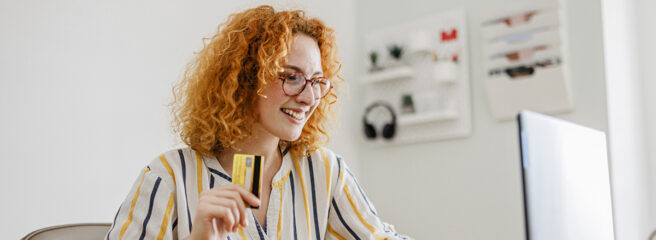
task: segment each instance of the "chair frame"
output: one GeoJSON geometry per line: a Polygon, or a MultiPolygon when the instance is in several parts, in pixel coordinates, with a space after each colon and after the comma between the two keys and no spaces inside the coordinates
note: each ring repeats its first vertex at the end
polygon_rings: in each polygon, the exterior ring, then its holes
{"type": "Polygon", "coordinates": [[[29,240],[35,236],[44,232],[56,229],[85,226],[104,226],[111,227],[112,223],[77,223],[73,224],[68,224],[58,225],[47,227],[42,228],[31,232],[21,239],[22,240],[29,240]]]}

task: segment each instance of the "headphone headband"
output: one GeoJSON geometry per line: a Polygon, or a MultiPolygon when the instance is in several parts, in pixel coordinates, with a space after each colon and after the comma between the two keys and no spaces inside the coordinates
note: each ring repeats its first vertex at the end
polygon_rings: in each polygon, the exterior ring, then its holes
{"type": "Polygon", "coordinates": [[[371,104],[365,109],[365,115],[364,113],[365,120],[366,122],[366,117],[370,112],[372,110],[377,107],[383,107],[387,109],[389,111],[392,118],[392,122],[395,122],[396,120],[396,116],[393,109],[389,103],[382,101],[376,101],[371,104]]]}
{"type": "Polygon", "coordinates": [[[370,111],[376,107],[383,107],[387,109],[391,116],[391,121],[383,126],[382,132],[382,136],[386,139],[390,139],[394,137],[396,129],[396,116],[393,109],[390,104],[382,101],[376,101],[371,104],[365,109],[365,113],[363,117],[363,124],[365,136],[370,139],[375,139],[377,135],[375,127],[367,121],[367,116],[370,112],[370,111]]]}

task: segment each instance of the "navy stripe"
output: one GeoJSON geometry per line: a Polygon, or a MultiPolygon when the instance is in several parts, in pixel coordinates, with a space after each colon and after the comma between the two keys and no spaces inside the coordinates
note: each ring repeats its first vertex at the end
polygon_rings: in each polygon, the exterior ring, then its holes
{"type": "Polygon", "coordinates": [[[265,217],[265,220],[263,228],[265,235],[267,232],[267,220],[265,217]]]}
{"type": "Polygon", "coordinates": [[[336,180],[337,182],[339,181],[339,177],[341,173],[341,159],[342,161],[341,157],[337,156],[336,155],[336,160],[338,164],[338,172],[336,180]]]}
{"type": "Polygon", "coordinates": [[[211,175],[210,173],[210,188],[211,190],[214,186],[215,178],[214,180],[214,175],[211,175]]]}
{"type": "Polygon", "coordinates": [[[291,148],[289,145],[284,151],[283,149],[282,155],[283,157],[288,153],[291,148]]]}
{"type": "Polygon", "coordinates": [[[176,218],[172,225],[172,232],[173,230],[174,229],[175,229],[178,223],[178,219],[176,218]]]}
{"type": "Polygon", "coordinates": [[[296,219],[295,201],[294,182],[294,178],[292,173],[290,171],[290,178],[289,176],[290,181],[292,197],[292,204],[293,212],[292,210],[293,220],[293,227],[294,239],[296,240],[297,238],[296,219]]]}
{"type": "Polygon", "coordinates": [[[335,199],[333,199],[332,202],[333,207],[335,210],[336,214],[337,214],[339,219],[344,226],[350,233],[354,238],[359,240],[360,239],[347,224],[344,220],[342,216],[336,203],[335,199]]]}
{"type": "Polygon", "coordinates": [[[395,237],[402,237],[402,239],[407,239],[404,237],[399,235],[398,233],[391,231],[391,229],[389,229],[389,225],[387,223],[383,223],[383,230],[387,233],[393,233],[395,237]]]}
{"type": "Polygon", "coordinates": [[[119,215],[120,211],[120,206],[116,214],[112,225],[110,229],[107,234],[106,239],[109,240],[109,237],[112,231],[114,226],[116,223],[117,216],[119,215]]]}
{"type": "Polygon", "coordinates": [[[178,150],[179,155],[181,163],[183,178],[183,182],[185,197],[185,203],[188,216],[189,230],[189,232],[191,232],[192,226],[192,220],[190,216],[190,213],[188,203],[186,188],[186,168],[184,156],[182,152],[182,150],[178,150]]]}
{"type": "Polygon", "coordinates": [[[377,215],[376,211],[374,211],[368,199],[361,188],[360,185],[357,180],[351,172],[350,170],[346,169],[347,173],[349,173],[349,174],[355,183],[361,195],[367,204],[369,208],[369,210],[373,213],[371,214],[377,215]]]}
{"type": "Polygon", "coordinates": [[[210,172],[215,174],[219,176],[220,177],[221,177],[230,182],[232,182],[231,177],[215,169],[207,167],[210,172]]]}
{"type": "Polygon", "coordinates": [[[144,239],[146,232],[147,225],[151,216],[153,207],[153,205],[158,188],[161,181],[161,177],[158,177],[154,185],[153,189],[151,193],[148,211],[143,223],[142,227],[142,231],[141,235],[139,239],[142,240],[144,239]]]}
{"type": "Polygon", "coordinates": [[[312,197],[313,209],[314,217],[315,229],[316,239],[320,239],[320,235],[318,219],[317,212],[317,205],[316,201],[315,184],[314,178],[313,167],[311,157],[312,156],[308,155],[309,170],[310,174],[311,184],[312,197]]]}
{"type": "Polygon", "coordinates": [[[256,226],[258,233],[258,234],[261,240],[264,240],[265,239],[261,228],[260,225],[254,215],[255,214],[252,214],[255,224],[256,222],[256,226]]]}

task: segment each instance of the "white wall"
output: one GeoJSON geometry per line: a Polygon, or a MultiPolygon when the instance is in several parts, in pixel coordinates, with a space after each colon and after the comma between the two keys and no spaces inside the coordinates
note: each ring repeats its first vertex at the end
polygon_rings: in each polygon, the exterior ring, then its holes
{"type": "Polygon", "coordinates": [[[656,123],[656,106],[652,103],[656,103],[656,71],[653,70],[656,65],[656,35],[656,31],[654,31],[653,25],[656,21],[656,15],[653,13],[656,8],[656,1],[646,0],[636,0],[637,15],[637,31],[638,45],[640,50],[638,54],[639,58],[640,74],[642,82],[642,91],[644,116],[645,142],[644,147],[646,151],[646,161],[651,170],[649,176],[649,186],[651,194],[651,213],[650,217],[651,221],[647,227],[649,231],[656,231],[656,205],[653,204],[656,199],[656,123]]]}
{"type": "MultiPolygon", "coordinates": [[[[356,3],[359,40],[358,44],[362,47],[362,35],[369,31],[458,7],[464,7],[468,16],[472,92],[473,136],[463,139],[379,148],[372,148],[360,140],[361,183],[378,210],[381,217],[395,225],[399,231],[408,233],[418,239],[524,239],[523,216],[517,134],[515,122],[498,122],[492,119],[484,90],[481,56],[481,35],[479,31],[479,14],[489,9],[536,1],[506,0],[463,0],[459,1],[441,0],[404,1],[384,0],[361,0],[356,3]]],[[[599,0],[567,1],[566,13],[570,53],[569,64],[575,108],[573,112],[559,117],[607,132],[606,89],[604,77],[601,14],[601,5],[599,0]]],[[[365,53],[360,50],[357,63],[364,62],[365,53]]]]}
{"type": "MultiPolygon", "coordinates": [[[[0,182],[3,191],[0,203],[0,234],[5,239],[17,239],[39,227],[78,222],[111,222],[116,210],[141,169],[155,156],[174,147],[177,141],[170,129],[170,115],[166,104],[171,100],[171,85],[180,78],[185,65],[202,45],[201,38],[211,35],[229,14],[264,2],[252,1],[71,1],[0,1],[0,10],[0,155],[3,165],[0,169],[0,182]]],[[[327,2],[313,1],[269,3],[285,7],[293,6],[306,7],[310,13],[323,19],[337,30],[338,41],[345,60],[345,77],[351,78],[354,45],[354,4],[348,0],[327,2]]],[[[355,159],[355,149],[348,134],[338,131],[332,147],[347,159],[355,159]]],[[[342,124],[343,129],[352,129],[348,124],[342,124]]],[[[351,111],[347,104],[344,113],[351,111]]]]}

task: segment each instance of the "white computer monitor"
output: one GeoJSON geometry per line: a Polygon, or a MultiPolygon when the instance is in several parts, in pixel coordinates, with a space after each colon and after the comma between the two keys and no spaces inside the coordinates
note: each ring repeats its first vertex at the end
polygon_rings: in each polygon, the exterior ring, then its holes
{"type": "Polygon", "coordinates": [[[524,200],[526,236],[528,240],[601,240],[614,239],[611,193],[605,133],[600,131],[549,116],[529,111],[521,111],[518,117],[524,200]]]}

